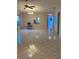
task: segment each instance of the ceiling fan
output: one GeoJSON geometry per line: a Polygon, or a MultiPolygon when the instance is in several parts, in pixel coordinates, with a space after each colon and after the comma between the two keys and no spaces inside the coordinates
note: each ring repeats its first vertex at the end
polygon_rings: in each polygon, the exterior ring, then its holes
{"type": "Polygon", "coordinates": [[[31,6],[27,4],[27,1],[29,0],[26,0],[26,5],[23,5],[26,7],[24,9],[28,8],[32,9],[36,6],[31,6]]]}

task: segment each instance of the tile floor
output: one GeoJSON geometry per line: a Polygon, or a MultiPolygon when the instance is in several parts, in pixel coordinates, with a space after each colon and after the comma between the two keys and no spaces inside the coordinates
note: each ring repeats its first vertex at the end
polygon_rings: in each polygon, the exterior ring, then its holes
{"type": "Polygon", "coordinates": [[[48,32],[44,30],[29,30],[23,29],[25,30],[21,30],[19,31],[21,35],[21,43],[19,46],[17,43],[17,59],[60,59],[61,54],[60,53],[60,42],[61,42],[58,36],[59,35],[54,35],[52,32],[51,36],[52,36],[49,40],[48,33],[48,32]]]}

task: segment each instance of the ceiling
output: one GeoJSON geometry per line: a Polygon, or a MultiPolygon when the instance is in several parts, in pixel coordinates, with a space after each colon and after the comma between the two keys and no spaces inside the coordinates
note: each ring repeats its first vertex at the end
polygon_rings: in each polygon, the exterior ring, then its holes
{"type": "Polygon", "coordinates": [[[25,0],[17,0],[17,12],[27,12],[31,11],[36,12],[50,12],[54,11],[54,8],[60,8],[61,4],[61,0],[31,0],[27,2],[29,5],[34,5],[36,7],[32,10],[24,9],[24,5],[26,4],[25,0]]]}

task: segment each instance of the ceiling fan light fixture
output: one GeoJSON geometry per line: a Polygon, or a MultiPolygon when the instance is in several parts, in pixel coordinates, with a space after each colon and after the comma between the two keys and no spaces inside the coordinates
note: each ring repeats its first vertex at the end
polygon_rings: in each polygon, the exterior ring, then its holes
{"type": "Polygon", "coordinates": [[[27,8],[25,9],[29,12],[32,12],[33,10],[34,9],[27,8]]]}
{"type": "Polygon", "coordinates": [[[33,16],[34,12],[28,12],[28,14],[32,14],[33,16]]]}
{"type": "Polygon", "coordinates": [[[26,5],[24,5],[25,8],[24,9],[28,8],[32,10],[32,8],[33,10],[35,6],[31,5],[28,5],[27,2],[29,0],[26,0],[26,5]]]}

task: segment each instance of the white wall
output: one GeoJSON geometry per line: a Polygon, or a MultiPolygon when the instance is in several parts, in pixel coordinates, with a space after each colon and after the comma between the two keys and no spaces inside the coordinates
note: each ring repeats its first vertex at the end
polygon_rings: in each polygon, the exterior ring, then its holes
{"type": "Polygon", "coordinates": [[[22,29],[27,28],[27,24],[29,17],[34,29],[42,29],[47,30],[47,19],[48,13],[35,13],[32,15],[30,15],[22,13],[20,14],[21,18],[21,27],[22,29]],[[40,24],[33,24],[33,21],[35,17],[36,17],[39,16],[40,18],[40,24]]]}

